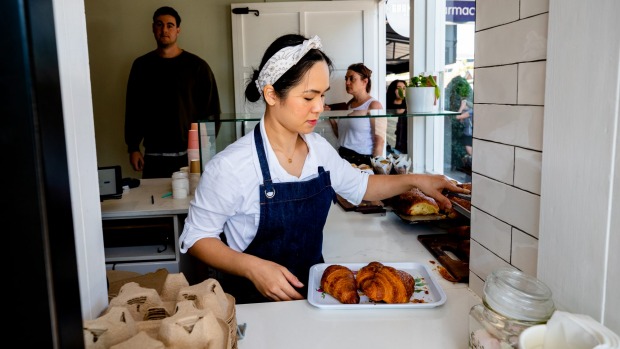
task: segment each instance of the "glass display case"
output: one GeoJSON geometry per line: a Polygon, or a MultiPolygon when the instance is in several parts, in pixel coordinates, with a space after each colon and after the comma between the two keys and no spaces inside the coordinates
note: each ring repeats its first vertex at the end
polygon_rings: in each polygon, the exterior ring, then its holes
{"type": "MultiPolygon", "coordinates": [[[[456,163],[454,154],[460,146],[460,135],[453,131],[457,128],[459,121],[455,118],[460,113],[451,111],[444,111],[421,113],[410,113],[400,110],[375,110],[361,111],[342,110],[322,112],[314,132],[318,133],[337,149],[337,137],[333,131],[330,121],[345,118],[387,118],[386,141],[386,155],[393,151],[396,140],[395,130],[399,119],[406,121],[407,129],[407,154],[410,158],[412,163],[412,172],[421,173],[442,173],[461,182],[467,182],[471,180],[471,170],[464,168],[462,163],[456,163]]],[[[217,153],[252,130],[260,120],[263,114],[223,113],[219,122],[199,120],[199,139],[201,166],[201,173],[204,169],[204,165],[217,153]]]]}

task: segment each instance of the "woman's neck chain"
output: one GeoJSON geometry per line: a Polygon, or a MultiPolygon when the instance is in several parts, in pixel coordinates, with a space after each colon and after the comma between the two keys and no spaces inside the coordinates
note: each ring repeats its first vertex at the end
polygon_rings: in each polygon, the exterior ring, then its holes
{"type": "Polygon", "coordinates": [[[284,156],[289,164],[292,163],[296,150],[297,146],[297,143],[298,139],[296,139],[295,144],[291,153],[290,156],[286,154],[283,150],[279,148],[277,149],[274,148],[274,151],[278,152],[284,156]]]}

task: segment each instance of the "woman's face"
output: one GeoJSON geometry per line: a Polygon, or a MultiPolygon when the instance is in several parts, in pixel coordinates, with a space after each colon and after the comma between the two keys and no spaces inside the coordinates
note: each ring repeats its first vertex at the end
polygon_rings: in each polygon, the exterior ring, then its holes
{"type": "Polygon", "coordinates": [[[273,115],[278,122],[285,128],[292,132],[306,134],[313,131],[323,110],[325,93],[330,88],[329,75],[329,69],[327,65],[323,60],[314,64],[304,76],[299,84],[290,89],[288,94],[284,99],[277,101],[273,106],[269,106],[269,114],[273,115]]]}
{"type": "Polygon", "coordinates": [[[404,98],[406,89],[405,83],[401,82],[398,82],[395,89],[396,99],[401,99],[401,93],[404,98]]]}
{"type": "Polygon", "coordinates": [[[347,70],[345,77],[345,82],[346,92],[349,94],[354,94],[364,92],[366,91],[367,79],[363,79],[361,75],[356,72],[351,70],[347,70]]]}

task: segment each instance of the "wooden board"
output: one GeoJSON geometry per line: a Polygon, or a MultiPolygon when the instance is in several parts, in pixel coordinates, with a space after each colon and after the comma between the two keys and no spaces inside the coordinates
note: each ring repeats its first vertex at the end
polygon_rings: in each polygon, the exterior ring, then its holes
{"type": "Polygon", "coordinates": [[[381,201],[374,201],[370,202],[368,201],[364,201],[359,205],[354,205],[349,202],[345,199],[338,195],[337,196],[337,200],[340,206],[346,211],[353,211],[363,213],[385,213],[386,211],[381,201]]]}
{"type": "Polygon", "coordinates": [[[464,237],[453,234],[433,234],[429,235],[421,235],[417,238],[449,273],[458,282],[468,282],[469,272],[469,237],[464,237]],[[459,259],[455,259],[446,252],[449,252],[459,259]]]}

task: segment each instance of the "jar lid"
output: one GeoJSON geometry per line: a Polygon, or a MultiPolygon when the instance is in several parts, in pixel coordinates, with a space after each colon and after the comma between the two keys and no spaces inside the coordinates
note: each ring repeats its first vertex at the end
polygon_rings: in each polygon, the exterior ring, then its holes
{"type": "Polygon", "coordinates": [[[497,312],[507,317],[519,320],[532,321],[547,321],[555,311],[555,307],[552,298],[552,292],[546,285],[536,278],[528,275],[518,270],[509,268],[501,268],[492,272],[487,278],[484,285],[484,292],[485,300],[490,307],[497,312]]]}

